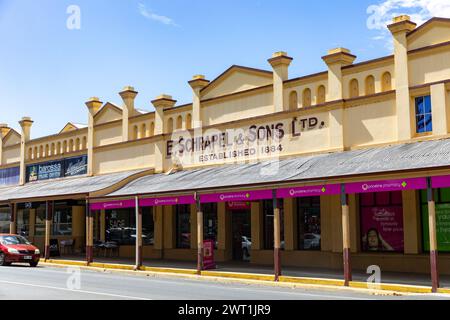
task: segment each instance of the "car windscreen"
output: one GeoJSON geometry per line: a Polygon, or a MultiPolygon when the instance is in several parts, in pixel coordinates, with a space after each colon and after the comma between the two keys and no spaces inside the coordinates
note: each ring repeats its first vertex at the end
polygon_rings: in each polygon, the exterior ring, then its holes
{"type": "Polygon", "coordinates": [[[4,245],[20,245],[25,244],[27,245],[31,243],[23,237],[15,235],[10,235],[12,236],[0,236],[0,243],[4,245]]]}

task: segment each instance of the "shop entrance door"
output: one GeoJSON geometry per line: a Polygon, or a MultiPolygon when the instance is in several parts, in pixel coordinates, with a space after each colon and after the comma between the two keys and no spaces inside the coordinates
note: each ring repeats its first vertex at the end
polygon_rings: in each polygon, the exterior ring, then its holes
{"type": "Polygon", "coordinates": [[[232,211],[228,213],[232,215],[232,223],[233,245],[232,252],[233,250],[233,260],[240,261],[250,261],[251,247],[251,210],[243,210],[241,211],[232,211]]]}

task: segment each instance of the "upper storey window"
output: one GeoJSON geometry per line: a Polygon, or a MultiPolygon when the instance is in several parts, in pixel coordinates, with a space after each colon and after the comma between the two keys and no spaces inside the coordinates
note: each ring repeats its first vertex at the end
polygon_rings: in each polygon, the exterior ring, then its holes
{"type": "Polygon", "coordinates": [[[416,97],[415,100],[415,105],[416,127],[416,133],[423,133],[432,132],[432,117],[431,102],[431,98],[428,94],[428,96],[416,97]]]}

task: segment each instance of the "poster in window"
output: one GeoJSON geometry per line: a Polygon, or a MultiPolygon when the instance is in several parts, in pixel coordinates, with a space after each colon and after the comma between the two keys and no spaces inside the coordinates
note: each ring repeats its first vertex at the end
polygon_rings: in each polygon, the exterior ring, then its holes
{"type": "MultiPolygon", "coordinates": [[[[441,204],[437,203],[436,206],[436,232],[438,251],[443,252],[450,252],[450,204],[448,203],[441,204]]],[[[424,237],[423,241],[424,243],[424,251],[430,251],[429,241],[428,206],[424,205],[422,208],[423,233],[424,237]]]]}
{"type": "Polygon", "coordinates": [[[14,168],[10,168],[2,169],[0,171],[0,186],[4,186],[20,184],[19,183],[20,168],[18,167],[12,167],[14,168]]]}
{"type": "Polygon", "coordinates": [[[361,210],[361,229],[362,245],[363,251],[398,252],[403,252],[404,248],[403,219],[403,210],[401,206],[389,206],[385,207],[363,207],[361,210]]]}

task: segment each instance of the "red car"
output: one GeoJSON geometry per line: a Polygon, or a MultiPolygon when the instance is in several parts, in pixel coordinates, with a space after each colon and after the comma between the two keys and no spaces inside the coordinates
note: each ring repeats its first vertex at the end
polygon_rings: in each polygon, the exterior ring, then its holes
{"type": "Polygon", "coordinates": [[[6,234],[0,234],[0,266],[7,266],[12,264],[10,263],[29,263],[30,267],[35,267],[38,265],[40,258],[40,253],[39,249],[32,245],[27,239],[22,236],[18,235],[6,234]]]}

